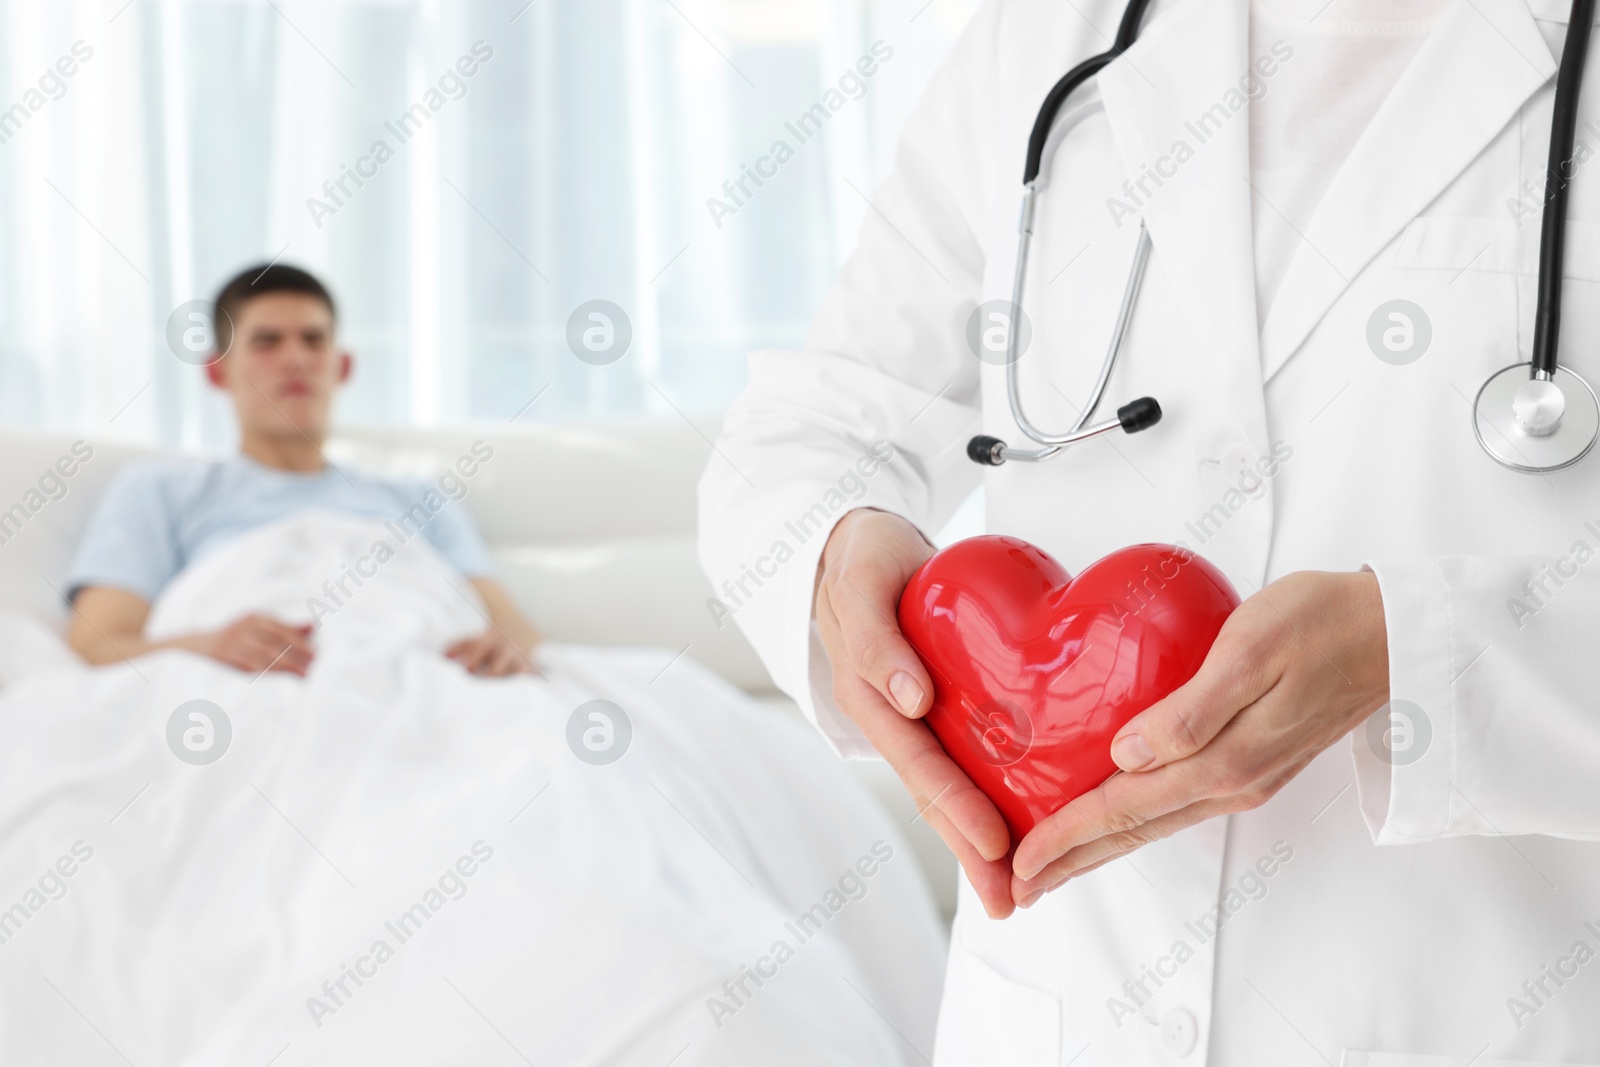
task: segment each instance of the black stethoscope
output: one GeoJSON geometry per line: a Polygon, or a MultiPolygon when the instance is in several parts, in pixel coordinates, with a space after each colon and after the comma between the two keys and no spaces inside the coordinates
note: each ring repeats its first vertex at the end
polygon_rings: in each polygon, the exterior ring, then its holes
{"type": "MultiPolygon", "coordinates": [[[[1532,361],[1509,365],[1485,380],[1474,401],[1474,434],[1486,453],[1500,465],[1526,473],[1544,473],[1570,466],[1588,453],[1600,435],[1600,403],[1586,380],[1557,363],[1567,202],[1579,94],[1595,10],[1595,0],[1574,0],[1558,72],[1547,168],[1547,203],[1542,212],[1537,305],[1532,361]]],[[[1116,417],[1090,423],[1111,377],[1147,266],[1151,242],[1142,220],[1134,257],[1107,351],[1088,401],[1076,422],[1064,433],[1052,434],[1035,427],[1022,410],[1018,380],[1018,329],[1007,329],[1005,368],[1008,403],[1016,425],[1039,449],[1014,449],[996,437],[980,435],[968,441],[967,455],[978,464],[998,465],[1008,460],[1041,461],[1077,442],[1118,429],[1131,434],[1157,424],[1163,413],[1154,397],[1141,397],[1117,409],[1116,417]]],[[[1047,94],[1029,137],[1011,303],[1013,315],[1021,308],[1037,198],[1047,179],[1042,166],[1065,133],[1087,113],[1082,108],[1058,127],[1056,118],[1070,95],[1133,44],[1149,0],[1129,0],[1111,48],[1080,63],[1060,79],[1047,94]]]]}

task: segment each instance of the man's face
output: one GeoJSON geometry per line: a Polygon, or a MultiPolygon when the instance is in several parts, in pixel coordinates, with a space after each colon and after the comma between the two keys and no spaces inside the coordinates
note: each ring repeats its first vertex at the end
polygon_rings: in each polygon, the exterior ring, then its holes
{"type": "Polygon", "coordinates": [[[312,295],[288,292],[272,292],[247,300],[235,315],[231,347],[225,356],[207,367],[211,382],[231,394],[242,433],[276,437],[304,437],[319,443],[326,435],[334,392],[350,375],[351,357],[335,347],[333,315],[326,304],[312,295]]]}

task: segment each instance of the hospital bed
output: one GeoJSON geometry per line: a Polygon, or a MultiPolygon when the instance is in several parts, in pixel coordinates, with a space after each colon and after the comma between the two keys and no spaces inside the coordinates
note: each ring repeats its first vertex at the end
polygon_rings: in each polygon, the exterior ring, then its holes
{"type": "MultiPolygon", "coordinates": [[[[759,660],[733,625],[717,629],[705,607],[711,592],[694,556],[695,482],[711,450],[700,430],[678,420],[545,426],[481,426],[423,431],[374,428],[347,431],[328,444],[329,458],[375,472],[432,479],[481,440],[493,446],[494,454],[468,481],[464,504],[472,512],[514,596],[552,642],[588,647],[651,650],[646,676],[680,658],[691,659],[753,698],[749,713],[797,720],[795,706],[774,690],[759,660]]],[[[90,437],[91,459],[75,434],[0,431],[0,543],[0,693],[61,661],[65,654],[58,637],[68,614],[59,596],[72,550],[100,493],[121,465],[150,450],[90,437]]],[[[915,857],[913,867],[948,917],[953,905],[955,867],[932,832],[919,818],[892,775],[879,763],[851,763],[844,766],[890,813],[915,857]]],[[[815,888],[795,885],[792,898],[810,901],[815,888]]],[[[792,772],[788,787],[800,801],[801,785],[792,772]]]]}
{"type": "MultiPolygon", "coordinates": [[[[465,501],[520,607],[553,640],[605,646],[662,648],[691,657],[780,713],[799,715],[796,705],[776,689],[750,644],[730,621],[718,629],[705,606],[711,590],[695,556],[695,485],[717,431],[714,424],[693,425],[674,419],[414,430],[372,427],[344,430],[326,449],[332,462],[348,462],[374,473],[432,478],[481,439],[493,445],[495,457],[471,480],[465,501]]],[[[71,433],[0,430],[0,509],[17,503],[78,440],[87,440],[95,457],[66,479],[63,497],[47,501],[20,532],[0,523],[0,617],[10,616],[14,634],[19,612],[59,630],[68,615],[59,595],[74,546],[100,492],[123,463],[156,450],[71,433]]],[[[946,915],[954,913],[956,869],[953,858],[917,814],[896,777],[881,762],[851,762],[848,769],[903,821],[931,888],[946,915]]],[[[8,654],[0,647],[0,686],[4,685],[8,654]]]]}

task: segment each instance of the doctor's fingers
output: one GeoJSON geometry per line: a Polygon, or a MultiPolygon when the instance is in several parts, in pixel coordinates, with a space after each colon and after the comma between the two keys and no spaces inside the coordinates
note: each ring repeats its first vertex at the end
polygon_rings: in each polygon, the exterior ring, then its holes
{"type": "Polygon", "coordinates": [[[1197,757],[1148,771],[1115,774],[1100,786],[1078,797],[1037,824],[1018,845],[1013,861],[1014,872],[1021,881],[1032,882],[1075,848],[1108,837],[1133,834],[1157,820],[1199,802],[1228,794],[1209,760],[1197,757]]]}
{"type": "Polygon", "coordinates": [[[890,707],[873,687],[848,671],[835,671],[834,692],[836,702],[858,726],[868,741],[896,772],[924,818],[938,829],[935,813],[948,821],[948,833],[940,832],[959,859],[966,848],[988,862],[1001,862],[1010,848],[1010,833],[996,807],[949,757],[924,722],[907,719],[890,707]]]}
{"type": "Polygon", "coordinates": [[[836,671],[845,666],[871,685],[889,704],[907,717],[921,716],[931,705],[932,685],[921,660],[902,635],[897,620],[898,600],[911,571],[901,573],[898,567],[844,564],[824,572],[816,607],[819,627],[836,671]]]}
{"type": "Polygon", "coordinates": [[[1030,907],[1042,895],[1061,887],[1068,880],[1081,876],[1190,826],[1217,816],[1230,813],[1228,806],[1220,799],[1210,798],[1192,804],[1144,824],[1133,830],[1104,837],[1072,849],[1030,879],[1012,878],[1011,892],[1019,907],[1030,907]]]}
{"type": "Polygon", "coordinates": [[[1059,879],[1110,851],[1128,851],[1206,818],[1239,813],[1263,806],[1321,750],[1302,738],[1274,738],[1275,744],[1263,748],[1258,730],[1235,723],[1208,747],[1196,755],[1150,771],[1117,774],[1038,824],[1018,846],[1012,867],[1019,879],[1035,886],[1059,879]]]}
{"type": "Polygon", "coordinates": [[[955,856],[990,919],[1006,919],[1016,908],[1012,890],[1013,876],[1006,859],[992,860],[984,858],[937,807],[927,806],[925,801],[918,801],[918,807],[923,813],[922,817],[936,832],[955,856]]]}
{"type": "Polygon", "coordinates": [[[1195,675],[1186,683],[1133,718],[1119,730],[1111,745],[1112,759],[1124,771],[1150,771],[1199,752],[1242,710],[1273,688],[1282,677],[1282,667],[1272,650],[1278,646],[1277,618],[1269,619],[1247,609],[1230,617],[1195,675]]]}

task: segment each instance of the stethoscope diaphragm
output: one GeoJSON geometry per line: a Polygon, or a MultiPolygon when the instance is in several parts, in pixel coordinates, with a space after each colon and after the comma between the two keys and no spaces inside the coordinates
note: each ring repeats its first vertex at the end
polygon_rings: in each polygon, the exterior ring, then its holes
{"type": "Polygon", "coordinates": [[[1474,401],[1474,432],[1481,447],[1500,465],[1524,473],[1545,473],[1565,468],[1585,457],[1600,436],[1600,402],[1584,378],[1560,365],[1549,379],[1534,377],[1531,363],[1517,363],[1501,369],[1484,382],[1474,401]]]}

